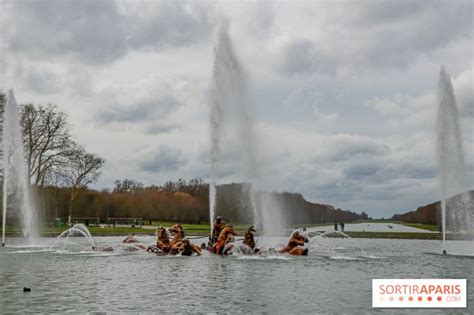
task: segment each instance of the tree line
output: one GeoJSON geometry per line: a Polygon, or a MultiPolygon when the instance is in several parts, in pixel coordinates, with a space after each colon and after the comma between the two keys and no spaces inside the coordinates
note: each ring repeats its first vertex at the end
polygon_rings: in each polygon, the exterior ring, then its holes
{"type": "MultiPolygon", "coordinates": [[[[129,179],[117,180],[113,189],[106,189],[99,191],[91,189],[82,189],[74,203],[72,212],[75,217],[91,217],[98,218],[102,222],[107,222],[109,218],[141,218],[146,221],[156,221],[190,223],[209,223],[209,184],[198,178],[187,181],[182,179],[175,181],[169,181],[159,186],[154,185],[146,186],[139,182],[129,179]]],[[[366,213],[359,214],[354,212],[335,208],[331,206],[308,202],[299,194],[268,192],[257,192],[257,207],[260,199],[272,195],[284,211],[286,223],[294,224],[348,222],[368,218],[366,213]]],[[[255,222],[252,209],[252,204],[247,193],[246,183],[234,183],[217,186],[217,215],[221,216],[228,222],[250,224],[255,222]]],[[[42,195],[46,196],[44,216],[51,219],[57,217],[66,217],[68,213],[68,188],[52,186],[43,187],[42,195]]]]}
{"type": "MultiPolygon", "coordinates": [[[[465,230],[470,231],[474,231],[474,222],[473,218],[474,214],[474,190],[470,190],[450,197],[446,202],[446,229],[454,231],[465,230]]],[[[442,208],[441,201],[437,201],[426,205],[418,207],[416,210],[394,215],[391,219],[408,223],[417,223],[440,226],[442,223],[442,208]]]]}

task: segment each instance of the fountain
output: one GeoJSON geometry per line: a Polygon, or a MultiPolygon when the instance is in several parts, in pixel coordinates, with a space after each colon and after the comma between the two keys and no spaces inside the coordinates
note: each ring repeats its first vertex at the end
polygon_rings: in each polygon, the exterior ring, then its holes
{"type": "Polygon", "coordinates": [[[447,230],[455,230],[460,232],[473,233],[473,212],[472,201],[469,192],[466,192],[465,169],[463,148],[457,108],[450,77],[443,66],[440,71],[438,90],[439,105],[436,126],[437,141],[436,152],[439,174],[441,189],[441,202],[443,245],[443,253],[446,254],[446,234],[447,230]]]}
{"type": "Polygon", "coordinates": [[[85,237],[88,242],[89,242],[90,246],[86,247],[74,242],[74,244],[75,244],[88,249],[96,247],[92,236],[87,228],[84,224],[74,224],[73,226],[66,230],[61,233],[57,238],[57,240],[63,240],[64,244],[68,243],[68,240],[70,236],[79,235],[85,237]]]}
{"type": "MultiPolygon", "coordinates": [[[[237,134],[237,144],[243,166],[241,174],[247,180],[251,181],[257,176],[256,157],[256,153],[254,141],[255,137],[251,112],[250,100],[244,72],[234,52],[226,24],[219,29],[217,42],[214,51],[214,60],[210,91],[210,135],[211,145],[210,149],[211,169],[211,179],[209,192],[210,204],[210,212],[211,230],[216,211],[216,180],[218,169],[218,163],[221,155],[224,127],[230,129],[233,127],[234,134],[237,134]]],[[[253,189],[245,189],[252,201],[253,189]]]]}
{"type": "Polygon", "coordinates": [[[217,42],[214,51],[214,59],[212,77],[210,87],[210,135],[211,145],[210,149],[211,171],[211,178],[209,192],[211,230],[216,211],[216,179],[219,168],[219,160],[222,154],[225,134],[225,144],[234,143],[237,156],[241,163],[241,167],[235,170],[245,183],[242,190],[251,202],[254,220],[257,227],[263,229],[263,233],[270,232],[274,230],[283,230],[279,206],[271,194],[262,194],[255,192],[263,183],[259,173],[259,169],[257,161],[257,143],[258,136],[255,130],[252,108],[252,103],[249,93],[246,74],[234,51],[231,39],[228,32],[227,23],[219,29],[217,42]]]}
{"type": "Polygon", "coordinates": [[[33,238],[37,236],[36,223],[36,213],[31,199],[30,190],[30,184],[26,165],[22,134],[20,123],[18,106],[14,97],[14,93],[10,89],[7,99],[3,119],[3,215],[2,246],[5,246],[5,239],[6,217],[7,209],[19,209],[19,217],[23,235],[31,242],[33,238]]]}

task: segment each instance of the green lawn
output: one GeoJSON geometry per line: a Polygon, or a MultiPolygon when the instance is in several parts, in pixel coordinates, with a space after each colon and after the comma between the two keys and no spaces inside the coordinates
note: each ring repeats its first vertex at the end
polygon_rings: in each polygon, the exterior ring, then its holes
{"type": "Polygon", "coordinates": [[[416,228],[423,229],[431,231],[439,231],[439,229],[438,225],[429,225],[418,223],[400,223],[406,226],[408,226],[416,228]]]}
{"type": "Polygon", "coordinates": [[[401,223],[403,222],[389,219],[374,219],[372,220],[357,220],[350,223],[401,223]]]}
{"type": "MultiPolygon", "coordinates": [[[[132,234],[143,235],[154,235],[156,230],[137,227],[106,227],[106,228],[94,226],[87,227],[93,236],[101,236],[124,235],[132,234]]],[[[182,224],[183,227],[187,235],[209,235],[210,231],[210,226],[206,224],[182,224]]],[[[41,227],[38,232],[43,236],[50,236],[48,237],[56,236],[69,228],[65,226],[60,227],[41,227]]],[[[21,236],[22,234],[20,227],[6,227],[6,235],[11,236],[21,236]]],[[[237,233],[241,234],[248,229],[248,225],[237,224],[233,226],[237,233]]],[[[160,222],[165,227],[170,227],[176,223],[160,222]]],[[[155,227],[159,222],[154,222],[155,227]]]]}
{"type": "Polygon", "coordinates": [[[313,227],[332,226],[335,224],[333,223],[311,223],[309,224],[293,224],[292,223],[291,228],[296,229],[294,228],[299,228],[308,227],[306,228],[313,227]]]}
{"type": "MultiPolygon", "coordinates": [[[[186,232],[191,230],[196,231],[210,231],[210,224],[181,224],[186,232]]],[[[152,225],[155,226],[163,225],[165,227],[169,227],[177,223],[166,222],[152,221],[152,225]]],[[[247,230],[247,228],[251,225],[237,224],[233,224],[234,229],[237,230],[247,230]]]]}
{"type": "MultiPolygon", "coordinates": [[[[347,222],[346,224],[368,223],[388,223],[399,224],[412,227],[426,230],[431,231],[438,231],[439,229],[437,225],[429,225],[418,223],[406,223],[399,221],[384,219],[376,219],[374,220],[359,220],[351,222],[347,222]]],[[[307,225],[301,224],[291,226],[297,228],[305,226],[310,227],[314,227],[331,226],[335,224],[333,223],[327,223],[323,224],[309,224],[307,225]]]]}
{"type": "Polygon", "coordinates": [[[348,235],[353,238],[376,238],[399,239],[441,239],[440,235],[436,233],[429,233],[395,232],[344,232],[348,235]]]}
{"type": "MultiPolygon", "coordinates": [[[[400,221],[396,221],[388,219],[375,219],[373,220],[358,220],[350,222],[343,222],[346,224],[350,224],[371,223],[385,223],[390,224],[388,223],[401,224],[405,224],[400,221]]],[[[323,223],[303,224],[296,224],[292,225],[293,228],[312,227],[335,226],[334,225],[335,221],[331,223],[323,223]]],[[[340,224],[339,220],[337,223],[340,224]]]]}
{"type": "MultiPolygon", "coordinates": [[[[440,233],[414,233],[392,232],[344,232],[352,238],[376,238],[399,239],[441,239],[440,233]]],[[[144,235],[154,235],[155,231],[154,229],[131,228],[128,227],[104,228],[92,226],[88,228],[93,236],[124,236],[129,234],[144,235]]],[[[206,236],[209,234],[209,230],[203,226],[199,225],[187,225],[187,227],[192,227],[195,229],[185,229],[187,235],[200,236],[206,236]]],[[[40,229],[40,234],[43,236],[53,237],[57,236],[62,232],[68,228],[66,227],[56,228],[44,227],[40,229]]],[[[5,233],[9,236],[21,236],[21,230],[17,227],[8,227],[5,233]]],[[[472,235],[452,234],[448,234],[448,239],[472,239],[474,236],[472,235]]],[[[242,236],[247,227],[246,225],[237,225],[237,233],[242,236]]],[[[328,235],[328,237],[337,237],[337,235],[328,235]]]]}
{"type": "MultiPolygon", "coordinates": [[[[347,235],[354,238],[383,238],[406,239],[440,239],[439,233],[414,233],[392,232],[346,232],[347,235]]],[[[109,227],[105,228],[93,226],[89,226],[89,230],[93,236],[121,236],[130,234],[145,235],[154,235],[156,229],[147,229],[136,227],[109,227]]],[[[182,224],[187,235],[205,236],[209,235],[210,228],[208,224],[182,224]]],[[[43,236],[55,237],[67,229],[67,225],[58,228],[52,227],[44,227],[40,228],[40,234],[43,236]]],[[[431,231],[438,231],[437,225],[408,224],[399,222],[402,224],[431,231]]],[[[7,236],[21,236],[21,231],[19,227],[7,227],[6,232],[7,236]]],[[[239,235],[242,235],[250,225],[239,224],[235,224],[234,228],[239,235]]],[[[326,224],[299,224],[291,226],[294,228],[302,227],[325,226],[332,226],[331,222],[326,224]]],[[[153,222],[154,227],[161,224],[165,227],[169,227],[176,223],[164,222],[153,222]]],[[[372,222],[376,222],[380,220],[370,220],[366,221],[358,221],[353,223],[372,222]]],[[[384,223],[389,221],[383,220],[384,223]]],[[[394,220],[389,222],[395,223],[394,220]]]]}

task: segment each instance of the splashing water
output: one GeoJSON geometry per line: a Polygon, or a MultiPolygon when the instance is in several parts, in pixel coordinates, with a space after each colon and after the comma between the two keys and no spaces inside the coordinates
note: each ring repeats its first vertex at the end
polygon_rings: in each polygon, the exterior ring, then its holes
{"type": "MultiPolygon", "coordinates": [[[[237,172],[244,180],[253,182],[258,176],[254,125],[250,99],[248,94],[247,79],[235,53],[228,33],[227,24],[220,28],[216,45],[214,51],[214,60],[210,91],[210,137],[211,143],[210,152],[211,166],[210,203],[210,213],[211,227],[216,213],[216,179],[219,168],[218,164],[221,154],[224,129],[233,129],[235,133],[239,156],[242,166],[237,172]]],[[[252,188],[248,191],[249,197],[253,194],[252,188]]]]}
{"type": "Polygon", "coordinates": [[[263,234],[270,234],[274,231],[282,231],[284,224],[281,213],[281,207],[271,194],[257,193],[257,189],[263,184],[258,165],[258,135],[255,128],[253,105],[249,94],[248,79],[234,51],[231,39],[229,35],[227,25],[223,25],[219,30],[217,42],[214,51],[214,60],[210,91],[210,140],[211,180],[209,192],[210,204],[210,214],[211,228],[216,212],[216,180],[219,169],[219,162],[224,154],[229,156],[229,152],[224,152],[223,144],[231,143],[235,146],[231,149],[234,158],[238,159],[240,166],[235,168],[235,173],[245,182],[243,186],[243,193],[250,202],[253,214],[253,220],[258,229],[263,229],[263,234]]]}
{"type": "Polygon", "coordinates": [[[5,240],[5,232],[6,216],[7,210],[19,211],[19,218],[23,234],[28,240],[31,243],[38,234],[37,227],[36,212],[31,199],[29,178],[26,165],[21,128],[20,124],[18,107],[12,89],[8,94],[3,120],[3,173],[4,177],[3,184],[3,226],[2,243],[4,246],[5,240]]]}
{"type": "Polygon", "coordinates": [[[215,180],[213,179],[212,178],[209,187],[209,208],[210,214],[209,219],[210,217],[210,233],[212,236],[213,232],[213,224],[215,216],[216,210],[216,193],[215,180]]]}
{"type": "Polygon", "coordinates": [[[439,100],[438,113],[436,124],[437,145],[436,151],[441,190],[441,196],[443,243],[443,251],[446,250],[446,230],[471,233],[473,232],[473,207],[469,192],[465,192],[466,188],[465,168],[463,148],[457,107],[450,77],[444,67],[441,67],[438,88],[438,96],[439,100]],[[458,194],[462,195],[453,197],[458,194]]]}
{"type": "Polygon", "coordinates": [[[85,225],[80,223],[74,225],[70,228],[61,233],[57,238],[59,240],[63,240],[63,241],[65,245],[68,241],[68,237],[76,235],[80,235],[86,238],[90,245],[90,248],[94,248],[95,244],[93,238],[91,234],[85,225]]]}
{"type": "Polygon", "coordinates": [[[226,63],[220,55],[224,54],[221,47],[222,45],[219,39],[214,51],[215,55],[210,90],[210,115],[209,119],[210,135],[210,140],[211,144],[210,149],[211,175],[211,180],[209,188],[210,221],[211,229],[211,234],[216,211],[216,179],[217,165],[220,153],[222,124],[224,116],[223,111],[223,103],[227,100],[226,91],[224,84],[224,78],[220,79],[223,75],[222,73],[226,63]]]}
{"type": "MultiPolygon", "coordinates": [[[[274,235],[272,236],[280,235],[280,236],[285,234],[284,228],[287,227],[286,220],[283,214],[282,201],[277,193],[271,192],[260,192],[257,197],[257,201],[260,209],[261,209],[261,227],[263,231],[263,235],[274,235]]],[[[259,184],[263,184],[263,181],[260,181],[259,184]]]]}

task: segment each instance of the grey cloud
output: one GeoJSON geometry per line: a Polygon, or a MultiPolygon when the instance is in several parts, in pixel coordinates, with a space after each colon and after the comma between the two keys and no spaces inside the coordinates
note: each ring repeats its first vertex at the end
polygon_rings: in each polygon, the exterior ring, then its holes
{"type": "Polygon", "coordinates": [[[472,38],[472,5],[467,1],[448,2],[444,1],[384,1],[376,4],[361,5],[359,24],[356,24],[367,41],[361,41],[360,47],[364,52],[366,65],[377,67],[406,67],[423,55],[429,54],[438,49],[459,38],[472,38]]]}
{"type": "Polygon", "coordinates": [[[435,167],[429,163],[422,163],[423,161],[412,160],[410,161],[386,161],[379,159],[370,160],[362,164],[357,162],[344,169],[344,174],[348,180],[364,180],[365,182],[376,183],[380,183],[387,182],[395,178],[410,179],[435,179],[437,175],[437,171],[435,167]]]}
{"type": "Polygon", "coordinates": [[[260,39],[263,39],[269,36],[275,25],[275,2],[267,1],[257,1],[255,4],[255,8],[252,13],[250,23],[247,24],[248,31],[251,35],[255,36],[260,39]]]}
{"type": "MultiPolygon", "coordinates": [[[[284,75],[305,74],[327,74],[332,75],[349,70],[353,73],[364,71],[398,68],[404,68],[460,39],[472,39],[472,4],[468,1],[457,1],[453,2],[443,1],[371,1],[363,2],[359,1],[354,3],[326,6],[328,17],[342,19],[336,29],[328,29],[322,42],[306,39],[294,39],[285,45],[281,52],[280,70],[284,75]],[[345,13],[340,15],[338,10],[345,13]]],[[[317,23],[307,27],[317,27],[317,23]]]]}
{"type": "Polygon", "coordinates": [[[472,88],[473,82],[473,74],[472,70],[468,70],[460,75],[454,82],[456,98],[459,111],[461,117],[474,117],[474,93],[472,88]]]}
{"type": "Polygon", "coordinates": [[[125,36],[125,26],[122,22],[118,7],[114,1],[101,0],[71,1],[49,0],[51,1],[8,1],[11,10],[9,15],[13,26],[6,34],[7,48],[13,53],[27,54],[41,58],[54,58],[59,55],[72,56],[87,63],[100,63],[113,60],[125,54],[127,48],[124,40],[125,36]]]}
{"type": "MultiPolygon", "coordinates": [[[[355,14],[349,17],[354,23],[369,26],[374,24],[391,22],[389,23],[398,23],[400,19],[412,18],[418,16],[426,7],[425,1],[413,0],[406,0],[402,1],[369,1],[353,3],[350,8],[359,12],[359,14],[355,14]]],[[[430,5],[434,4],[435,1],[431,1],[430,5]]]]}
{"type": "Polygon", "coordinates": [[[166,145],[160,145],[159,150],[151,155],[151,156],[139,162],[139,166],[140,170],[153,173],[175,171],[186,164],[186,162],[183,157],[182,152],[178,149],[170,147],[166,145]]]}
{"type": "Polygon", "coordinates": [[[379,165],[369,164],[361,164],[359,165],[353,165],[344,170],[344,175],[351,179],[357,180],[366,178],[371,176],[375,174],[379,171],[381,167],[379,165]]]}
{"type": "Polygon", "coordinates": [[[413,179],[435,179],[437,175],[437,170],[433,163],[427,162],[423,160],[410,159],[412,160],[400,161],[387,161],[385,167],[378,173],[379,177],[373,180],[376,181],[396,178],[413,179]]]}
{"type": "Polygon", "coordinates": [[[372,157],[385,155],[390,152],[390,148],[383,144],[374,141],[374,140],[356,137],[349,136],[342,138],[330,138],[330,142],[335,141],[332,143],[328,143],[318,156],[317,161],[329,161],[333,162],[365,157],[372,157]]]}
{"type": "Polygon", "coordinates": [[[335,69],[335,65],[331,57],[318,50],[317,46],[312,41],[305,39],[297,39],[291,41],[284,46],[282,52],[282,61],[280,65],[280,69],[283,73],[288,75],[309,74],[314,72],[329,73],[334,73],[335,69]]]}
{"type": "Polygon", "coordinates": [[[145,133],[152,135],[156,135],[164,133],[169,133],[177,129],[178,129],[182,128],[180,126],[176,124],[172,124],[162,121],[153,121],[155,122],[150,122],[144,129],[145,133]]]}
{"type": "Polygon", "coordinates": [[[120,2],[109,0],[62,1],[58,0],[36,1],[15,1],[7,0],[8,18],[9,27],[4,35],[7,48],[11,53],[20,54],[26,54],[30,57],[44,58],[71,57],[84,63],[95,64],[107,63],[115,60],[125,55],[131,50],[146,48],[160,49],[169,46],[187,46],[209,35],[211,31],[208,15],[208,10],[201,6],[181,1],[163,1],[148,3],[146,10],[157,13],[149,18],[145,18],[137,14],[127,15],[129,10],[128,6],[140,6],[140,3],[126,2],[120,2]]]}
{"type": "Polygon", "coordinates": [[[418,165],[420,166],[412,167],[407,167],[403,169],[403,173],[407,178],[418,179],[435,179],[438,173],[437,169],[435,167],[427,165],[418,165]]]}
{"type": "Polygon", "coordinates": [[[212,28],[208,7],[199,5],[197,3],[181,1],[161,1],[154,2],[152,6],[147,6],[145,9],[156,10],[157,14],[141,20],[133,19],[127,45],[131,47],[141,47],[155,49],[159,47],[174,46],[187,46],[194,43],[199,40],[206,38],[211,34],[212,28]]]}
{"type": "Polygon", "coordinates": [[[117,106],[111,107],[98,113],[96,118],[101,123],[109,124],[110,123],[132,123],[152,121],[163,118],[179,106],[180,104],[177,100],[168,95],[157,100],[149,99],[142,100],[141,102],[133,104],[121,104],[117,106]]]}
{"type": "Polygon", "coordinates": [[[289,43],[284,49],[283,58],[283,62],[281,66],[283,72],[287,74],[305,73],[314,71],[317,62],[316,57],[313,52],[313,45],[310,41],[306,40],[299,40],[289,43]]]}
{"type": "Polygon", "coordinates": [[[47,94],[56,92],[60,90],[60,87],[58,77],[55,73],[48,71],[31,68],[27,72],[23,74],[23,81],[25,85],[28,89],[33,91],[39,93],[47,94]]]}
{"type": "Polygon", "coordinates": [[[472,2],[463,0],[451,2],[447,1],[430,1],[430,2],[414,0],[406,1],[394,1],[386,0],[377,2],[359,3],[353,6],[359,13],[356,17],[356,26],[365,26],[373,30],[379,29],[381,36],[390,34],[395,36],[387,39],[387,44],[395,39],[400,42],[404,39],[406,44],[410,44],[410,48],[422,48],[420,47],[432,48],[455,39],[462,36],[468,36],[472,31],[472,2]],[[406,27],[414,27],[404,32],[400,30],[406,27]]]}
{"type": "Polygon", "coordinates": [[[106,88],[100,92],[101,97],[105,103],[98,110],[95,114],[94,119],[96,122],[102,125],[121,123],[134,124],[145,128],[148,133],[154,134],[164,130],[162,129],[170,130],[177,127],[177,123],[166,121],[170,115],[183,105],[187,99],[183,95],[189,88],[189,84],[187,80],[176,79],[164,81],[160,77],[150,76],[136,83],[126,86],[119,85],[106,88]]]}

